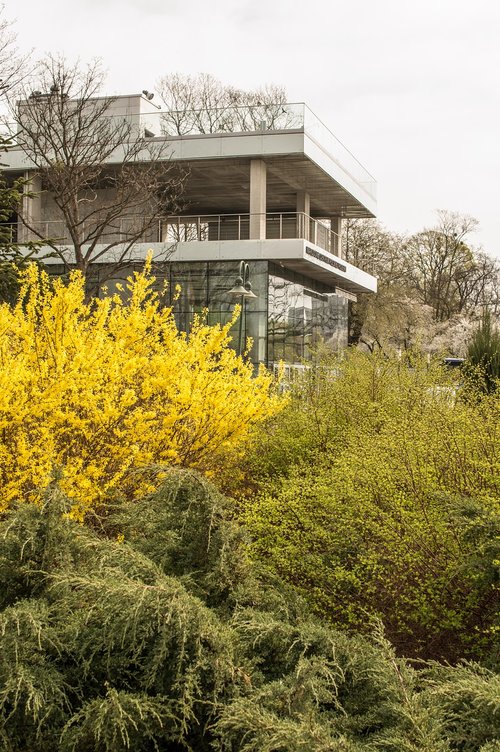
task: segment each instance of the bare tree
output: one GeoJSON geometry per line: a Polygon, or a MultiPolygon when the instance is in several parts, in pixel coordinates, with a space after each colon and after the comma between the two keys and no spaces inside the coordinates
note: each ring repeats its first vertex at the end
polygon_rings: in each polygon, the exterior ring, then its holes
{"type": "Polygon", "coordinates": [[[473,312],[475,308],[489,303],[491,298],[498,298],[498,263],[483,252],[476,249],[470,244],[469,236],[478,226],[477,220],[469,216],[447,211],[438,211],[438,222],[435,227],[426,229],[410,238],[405,249],[408,277],[421,302],[432,307],[435,321],[444,321],[457,314],[473,312]]]}
{"type": "Polygon", "coordinates": [[[351,344],[362,344],[371,349],[378,347],[382,348],[386,343],[405,348],[412,341],[414,334],[427,314],[417,302],[408,282],[402,248],[406,239],[385,229],[376,220],[346,219],[343,224],[343,245],[347,261],[377,277],[378,281],[378,291],[376,295],[359,293],[357,302],[350,304],[349,336],[351,344]]]}
{"type": "Polygon", "coordinates": [[[498,313],[498,306],[500,302],[500,264],[498,259],[490,256],[482,250],[473,250],[471,259],[468,263],[457,269],[453,279],[456,290],[457,309],[459,313],[466,312],[480,314],[484,307],[488,308],[495,318],[498,313]]]}
{"type": "Polygon", "coordinates": [[[27,73],[30,54],[21,55],[19,51],[16,42],[17,36],[13,28],[12,22],[3,17],[4,11],[4,6],[0,4],[0,96],[3,97],[11,90],[19,85],[23,78],[27,73]]]}
{"type": "Polygon", "coordinates": [[[232,132],[291,127],[295,114],[286,107],[286,92],[281,86],[269,85],[250,92],[224,84],[210,74],[202,73],[195,76],[171,74],[160,79],[157,88],[167,109],[161,116],[165,133],[172,135],[184,135],[194,133],[232,132]]]}
{"type": "Polygon", "coordinates": [[[137,120],[113,114],[114,97],[100,97],[104,76],[100,63],[96,61],[84,68],[67,64],[64,59],[49,57],[40,64],[36,78],[23,88],[23,99],[15,105],[19,130],[15,138],[34,166],[47,206],[51,205],[59,222],[40,226],[29,211],[20,211],[23,224],[34,237],[52,236],[50,243],[65,264],[72,263],[86,275],[90,265],[99,261],[111,262],[111,273],[133,261],[133,249],[136,242],[156,240],[158,224],[161,218],[177,212],[185,175],[169,162],[165,139],[149,138],[141,132],[137,120]]]}
{"type": "MultiPolygon", "coordinates": [[[[29,201],[31,195],[27,189],[25,182],[21,177],[7,180],[2,172],[0,172],[0,302],[14,302],[17,298],[20,283],[19,272],[39,251],[40,243],[30,242],[21,244],[17,242],[17,235],[14,229],[14,223],[22,200],[29,201]]],[[[4,7],[0,5],[0,106],[3,112],[9,92],[20,84],[27,71],[29,55],[21,56],[16,43],[17,37],[12,27],[12,23],[3,17],[4,7]]],[[[0,135],[0,159],[12,144],[11,138],[3,131],[0,135]]]]}

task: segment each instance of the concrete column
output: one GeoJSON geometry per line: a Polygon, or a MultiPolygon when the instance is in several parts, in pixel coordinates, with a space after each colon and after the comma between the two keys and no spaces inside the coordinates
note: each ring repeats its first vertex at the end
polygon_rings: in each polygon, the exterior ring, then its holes
{"type": "Polygon", "coordinates": [[[335,233],[337,237],[332,237],[332,253],[343,259],[342,242],[342,217],[338,216],[332,216],[330,219],[331,225],[331,229],[332,233],[335,233]]]}
{"type": "Polygon", "coordinates": [[[305,191],[301,191],[296,193],[297,230],[297,237],[302,238],[306,240],[310,240],[309,226],[310,206],[310,195],[305,191]]]}
{"type": "MultiPolygon", "coordinates": [[[[40,226],[42,214],[41,200],[42,184],[40,176],[35,171],[25,171],[24,175],[25,185],[25,191],[36,194],[31,198],[25,195],[22,200],[22,213],[27,223],[41,230],[40,226]]],[[[20,242],[38,239],[38,237],[22,224],[20,220],[18,222],[18,237],[20,242]]]]}
{"type": "Polygon", "coordinates": [[[249,239],[266,239],[266,164],[263,160],[257,159],[250,162],[250,206],[249,239]]]}

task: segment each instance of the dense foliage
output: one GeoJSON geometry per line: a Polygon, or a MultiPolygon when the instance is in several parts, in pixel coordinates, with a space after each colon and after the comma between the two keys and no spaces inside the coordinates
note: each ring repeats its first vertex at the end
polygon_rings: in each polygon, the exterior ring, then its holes
{"type": "Polygon", "coordinates": [[[3,492],[0,510],[15,498],[36,499],[55,471],[61,476],[61,487],[75,503],[73,513],[80,516],[114,490],[136,494],[150,487],[150,475],[140,470],[151,464],[194,466],[212,472],[235,451],[240,451],[250,425],[279,410],[281,400],[270,395],[271,376],[262,371],[255,377],[251,365],[243,362],[229,346],[231,321],[225,327],[209,326],[199,317],[188,335],[178,331],[170,308],[161,306],[159,296],[152,291],[153,279],[144,274],[136,274],[123,294],[85,303],[84,278],[75,271],[67,285],[59,278],[51,284],[47,274],[30,265],[17,306],[0,305],[0,476],[3,492]]]}
{"type": "Polygon", "coordinates": [[[259,434],[253,456],[245,465],[246,483],[254,489],[241,503],[242,514],[253,535],[255,556],[296,587],[317,612],[338,626],[364,630],[368,615],[381,617],[392,641],[403,654],[453,660],[466,655],[492,659],[498,633],[499,493],[500,404],[492,394],[467,395],[454,374],[412,353],[402,359],[353,352],[310,372],[292,388],[290,405],[259,434]]]}
{"type": "Polygon", "coordinates": [[[494,752],[499,710],[499,679],[485,668],[465,663],[455,668],[431,665],[418,672],[396,656],[377,628],[371,639],[349,637],[309,618],[303,606],[284,585],[261,574],[248,563],[243,531],[229,519],[227,503],[202,479],[188,472],[169,473],[162,487],[151,496],[116,507],[99,528],[90,529],[67,517],[71,504],[56,487],[48,490],[41,505],[13,505],[0,524],[0,747],[7,752],[90,752],[211,750],[225,752],[494,752]]]}

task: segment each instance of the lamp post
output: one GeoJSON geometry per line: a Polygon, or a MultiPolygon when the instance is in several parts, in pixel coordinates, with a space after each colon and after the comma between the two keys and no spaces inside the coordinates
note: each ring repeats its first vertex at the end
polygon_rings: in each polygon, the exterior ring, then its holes
{"type": "Polygon", "coordinates": [[[245,317],[245,332],[246,330],[246,303],[247,299],[256,299],[257,295],[252,291],[252,287],[249,278],[250,271],[248,263],[242,260],[239,265],[239,273],[234,286],[229,292],[233,297],[240,300],[241,309],[239,323],[239,328],[238,347],[237,354],[241,357],[243,348],[243,320],[245,317]]]}

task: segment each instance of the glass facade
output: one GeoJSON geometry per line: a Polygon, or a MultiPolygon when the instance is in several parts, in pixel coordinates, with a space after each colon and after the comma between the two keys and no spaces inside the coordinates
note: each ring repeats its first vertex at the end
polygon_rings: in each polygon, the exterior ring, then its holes
{"type": "Polygon", "coordinates": [[[331,287],[271,263],[269,267],[268,304],[268,363],[283,361],[287,363],[299,363],[308,359],[322,341],[335,350],[343,349],[347,344],[348,300],[336,295],[331,287]]]}
{"type": "Polygon", "coordinates": [[[247,338],[251,338],[253,343],[248,357],[254,362],[267,362],[267,295],[268,263],[264,261],[249,262],[251,287],[257,298],[241,300],[228,293],[234,286],[239,273],[239,261],[210,262],[173,262],[169,264],[169,289],[177,323],[181,329],[188,331],[195,314],[207,310],[209,323],[225,324],[231,319],[235,304],[242,305],[241,321],[236,322],[231,333],[233,346],[238,347],[241,327],[241,341],[244,349],[247,338]],[[175,286],[180,285],[180,292],[175,300],[175,286]]]}
{"type": "MultiPolygon", "coordinates": [[[[309,358],[321,341],[336,351],[347,346],[348,316],[348,300],[336,295],[333,288],[271,262],[258,260],[248,262],[250,283],[257,298],[240,300],[229,293],[239,274],[240,261],[205,261],[167,262],[155,265],[153,269],[157,290],[163,290],[166,282],[165,305],[172,305],[179,329],[188,331],[196,314],[207,312],[208,324],[226,324],[231,318],[235,304],[242,304],[242,316],[231,329],[232,345],[238,350],[240,339],[244,347],[248,337],[253,341],[248,357],[256,364],[260,362],[270,366],[281,361],[290,364],[299,364],[309,358]]],[[[143,269],[141,264],[133,264],[104,282],[110,271],[104,264],[91,266],[87,279],[88,291],[93,295],[105,283],[109,294],[115,292],[117,283],[122,282],[135,270],[143,269]]],[[[62,273],[63,269],[52,268],[51,273],[62,273]]]]}

